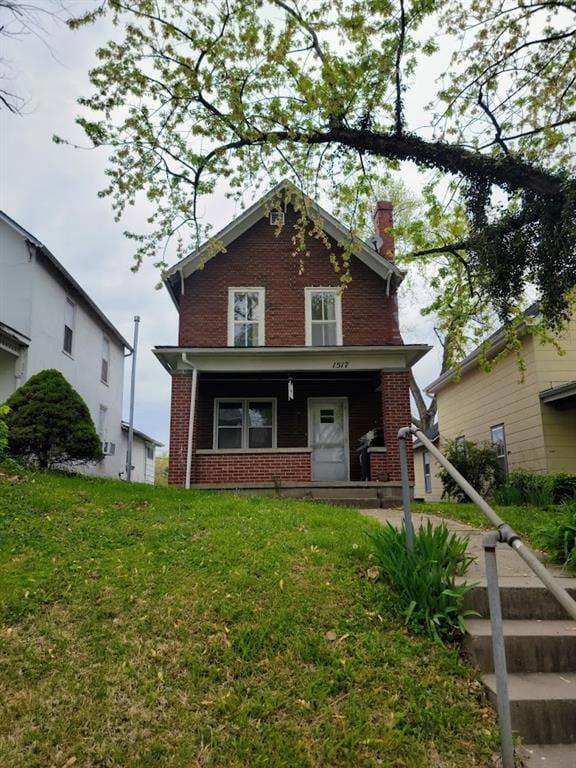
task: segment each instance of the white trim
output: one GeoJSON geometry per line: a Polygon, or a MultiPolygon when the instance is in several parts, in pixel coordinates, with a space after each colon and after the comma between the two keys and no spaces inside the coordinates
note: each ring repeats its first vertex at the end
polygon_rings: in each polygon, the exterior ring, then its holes
{"type": "MultiPolygon", "coordinates": [[[[192,454],[194,427],[195,421],[196,400],[197,382],[198,372],[196,367],[192,365],[192,375],[189,419],[188,432],[186,465],[185,488],[189,490],[191,483],[192,461],[192,454]]],[[[184,361],[190,366],[187,359],[184,361]]],[[[185,358],[185,353],[182,357],[185,358]]]]}
{"type": "Polygon", "coordinates": [[[110,376],[110,371],[111,343],[109,338],[106,334],[102,334],[102,351],[101,355],[100,376],[100,381],[107,386],[109,386],[110,376]],[[107,377],[105,378],[102,377],[102,364],[105,360],[107,364],[106,369],[107,377]],[[104,356],[104,352],[107,345],[107,357],[104,356]]]}
{"type": "Polygon", "coordinates": [[[350,347],[229,347],[212,348],[159,347],[152,350],[168,372],[185,368],[181,355],[186,354],[191,364],[195,365],[200,372],[221,372],[238,373],[243,372],[330,371],[335,374],[347,371],[385,370],[389,372],[399,372],[407,370],[432,348],[427,345],[390,345],[369,347],[364,346],[350,347]]]}
{"type": "Polygon", "coordinates": [[[269,448],[251,449],[247,448],[233,449],[199,449],[194,452],[198,455],[210,455],[214,456],[223,455],[241,455],[248,454],[265,455],[270,454],[274,455],[279,454],[310,454],[312,449],[308,447],[304,447],[296,448],[293,447],[289,448],[269,448]]]}
{"type": "Polygon", "coordinates": [[[311,309],[312,295],[315,293],[331,293],[335,295],[336,340],[337,346],[343,346],[342,317],[342,299],[341,290],[337,287],[332,286],[320,287],[305,287],[305,340],[306,346],[312,346],[312,313],[311,309]]]}
{"type": "Polygon", "coordinates": [[[350,456],[349,433],[349,397],[307,397],[308,417],[308,445],[311,449],[311,473],[313,468],[312,466],[313,462],[312,439],[313,430],[312,417],[312,402],[339,402],[343,403],[344,438],[345,446],[346,480],[341,482],[350,481],[350,456]]]}
{"type": "Polygon", "coordinates": [[[221,397],[213,399],[213,430],[212,451],[216,451],[220,452],[229,450],[233,452],[261,450],[268,453],[271,449],[250,449],[247,444],[249,435],[248,408],[244,406],[250,402],[263,402],[272,404],[272,450],[277,448],[277,397],[221,397]],[[218,422],[219,404],[222,402],[238,402],[242,403],[242,434],[241,432],[242,446],[240,449],[218,449],[218,422]]]}
{"type": "Polygon", "coordinates": [[[227,343],[229,347],[240,348],[243,347],[235,347],[234,342],[234,293],[259,293],[258,305],[259,309],[258,330],[258,346],[265,346],[265,316],[266,292],[264,287],[243,287],[228,287],[228,320],[227,324],[228,334],[227,343]]]}

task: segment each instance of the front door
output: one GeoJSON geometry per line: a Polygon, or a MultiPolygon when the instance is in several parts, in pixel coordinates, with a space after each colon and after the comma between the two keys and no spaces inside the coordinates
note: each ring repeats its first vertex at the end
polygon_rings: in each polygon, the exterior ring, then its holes
{"type": "Polygon", "coordinates": [[[309,441],[311,449],[312,481],[340,481],[348,479],[347,422],[347,404],[345,399],[322,399],[310,398],[309,403],[309,441]]]}

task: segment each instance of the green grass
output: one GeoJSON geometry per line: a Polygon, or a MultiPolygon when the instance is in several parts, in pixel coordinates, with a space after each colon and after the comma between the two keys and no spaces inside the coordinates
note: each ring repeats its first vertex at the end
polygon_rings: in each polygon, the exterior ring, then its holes
{"type": "MultiPolygon", "coordinates": [[[[554,520],[558,513],[558,507],[550,507],[546,508],[523,506],[504,506],[492,505],[497,514],[517,532],[530,546],[537,548],[542,547],[542,540],[539,534],[540,529],[554,520]]],[[[414,510],[421,513],[432,514],[460,521],[479,528],[490,530],[493,526],[476,506],[470,503],[428,502],[414,504],[414,510]]]]}
{"type": "Polygon", "coordinates": [[[377,526],[354,511],[310,503],[204,494],[116,482],[50,475],[32,475],[16,480],[0,475],[0,765],[21,768],[76,766],[87,768],[135,767],[340,766],[485,766],[497,745],[497,730],[474,673],[461,662],[456,651],[408,635],[395,615],[394,601],[384,585],[363,577],[370,562],[367,532],[377,526]]]}

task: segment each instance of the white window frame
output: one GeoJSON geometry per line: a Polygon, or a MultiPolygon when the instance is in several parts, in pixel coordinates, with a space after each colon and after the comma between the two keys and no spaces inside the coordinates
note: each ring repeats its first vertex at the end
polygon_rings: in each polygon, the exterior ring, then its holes
{"type": "Polygon", "coordinates": [[[508,477],[509,470],[508,465],[508,451],[507,446],[505,424],[502,422],[491,426],[490,427],[490,441],[492,446],[495,450],[498,459],[504,458],[504,480],[508,477]],[[498,456],[497,447],[500,443],[494,441],[494,430],[502,429],[503,441],[502,443],[504,452],[502,456],[498,456]]]}
{"type": "Polygon", "coordinates": [[[425,493],[432,493],[432,473],[431,456],[430,452],[425,448],[422,455],[423,463],[423,469],[424,487],[425,493]]]}
{"type": "Polygon", "coordinates": [[[306,346],[312,346],[312,295],[316,293],[330,293],[335,295],[336,344],[338,346],[343,346],[342,317],[342,298],[340,289],[332,286],[326,287],[319,286],[317,287],[305,287],[305,342],[306,346]]]}
{"type": "Polygon", "coordinates": [[[64,318],[64,329],[62,341],[62,352],[70,357],[73,357],[75,342],[75,333],[77,306],[75,302],[67,296],[66,300],[64,318]],[[69,351],[65,349],[65,340],[66,336],[65,329],[68,327],[71,331],[71,347],[69,351]],[[66,321],[66,309],[70,306],[72,313],[72,326],[69,326],[66,321]]]}
{"type": "Polygon", "coordinates": [[[110,340],[105,334],[102,338],[102,352],[101,356],[100,377],[101,382],[105,384],[105,385],[109,385],[110,373],[110,361],[111,345],[110,340]],[[106,371],[106,378],[102,377],[103,368],[103,364],[105,360],[107,364],[106,371]],[[105,357],[105,351],[107,347],[107,357],[105,357]]]}
{"type": "Polygon", "coordinates": [[[276,449],[277,445],[277,398],[265,397],[225,397],[214,399],[213,430],[213,450],[230,451],[245,451],[249,450],[260,451],[264,451],[276,449]],[[232,448],[218,448],[218,426],[219,404],[228,402],[242,403],[242,428],[241,447],[236,449],[232,448]],[[255,403],[259,402],[272,404],[272,447],[261,449],[249,448],[248,444],[249,434],[249,412],[248,403],[255,403]]]}
{"type": "MultiPolygon", "coordinates": [[[[259,312],[260,316],[258,320],[258,344],[254,346],[265,346],[265,288],[261,287],[228,287],[228,347],[235,347],[234,340],[234,297],[235,293],[255,293],[259,294],[259,312]]],[[[250,348],[248,347],[237,347],[240,348],[250,348]]]]}

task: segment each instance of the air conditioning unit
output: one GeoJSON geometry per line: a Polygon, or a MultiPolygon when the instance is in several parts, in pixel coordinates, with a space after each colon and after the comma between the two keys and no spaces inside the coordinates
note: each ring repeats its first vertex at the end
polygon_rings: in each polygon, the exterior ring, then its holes
{"type": "Polygon", "coordinates": [[[285,215],[283,211],[278,210],[274,210],[270,212],[270,224],[275,226],[279,226],[284,225],[285,221],[285,215]]]}
{"type": "Polygon", "coordinates": [[[102,442],[102,450],[104,455],[107,456],[111,456],[115,455],[115,443],[107,441],[102,442]]]}

